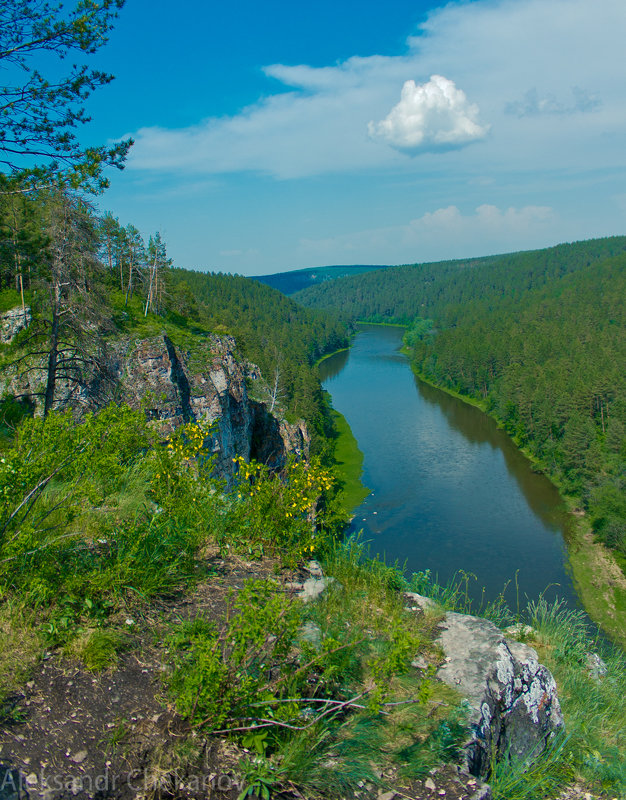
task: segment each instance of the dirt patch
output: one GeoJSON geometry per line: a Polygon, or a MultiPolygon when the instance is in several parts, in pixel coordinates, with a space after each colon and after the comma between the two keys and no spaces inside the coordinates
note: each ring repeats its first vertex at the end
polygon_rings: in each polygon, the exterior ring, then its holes
{"type": "Polygon", "coordinates": [[[492,795],[488,786],[452,764],[430,770],[429,776],[406,783],[398,782],[399,789],[382,795],[387,800],[491,800],[492,795]]]}
{"type": "Polygon", "coordinates": [[[27,796],[51,800],[92,798],[203,797],[236,798],[241,790],[237,778],[237,762],[243,753],[227,741],[208,741],[194,735],[164,694],[163,676],[166,669],[163,634],[175,622],[203,616],[222,626],[231,602],[247,580],[272,577],[283,585],[298,576],[280,569],[271,558],[251,563],[237,558],[222,559],[207,552],[205,566],[211,575],[187,594],[156,603],[133,615],[129,628],[132,650],[119,654],[115,668],[101,673],[88,672],[83,665],[57,651],[46,653],[21,691],[10,698],[10,713],[0,725],[0,794],[2,800],[27,796]]]}

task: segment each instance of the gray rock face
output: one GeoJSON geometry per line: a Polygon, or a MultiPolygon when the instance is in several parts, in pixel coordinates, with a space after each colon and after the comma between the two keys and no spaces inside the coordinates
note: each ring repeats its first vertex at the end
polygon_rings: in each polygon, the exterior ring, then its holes
{"type": "Polygon", "coordinates": [[[588,674],[597,682],[601,680],[607,673],[607,666],[603,659],[596,653],[586,653],[586,666],[588,674]]]}
{"type": "Polygon", "coordinates": [[[309,577],[303,581],[287,583],[287,587],[295,593],[296,597],[306,603],[317,600],[324,592],[330,584],[334,582],[334,578],[324,576],[323,570],[318,561],[311,560],[304,569],[309,573],[309,577]]]}
{"type": "Polygon", "coordinates": [[[429,609],[437,607],[432,599],[414,592],[404,592],[404,597],[407,602],[406,610],[415,611],[420,611],[425,612],[429,609]]]}
{"type": "Polygon", "coordinates": [[[502,632],[489,621],[471,616],[448,612],[443,623],[443,629],[437,641],[446,654],[446,661],[438,671],[438,677],[466,697],[471,709],[470,718],[472,737],[466,748],[467,769],[479,778],[487,776],[493,755],[497,760],[508,754],[514,757],[522,757],[543,751],[550,737],[564,725],[553,676],[538,660],[537,653],[527,645],[506,640],[502,632]]]}
{"type": "Polygon", "coordinates": [[[23,309],[21,305],[5,312],[0,315],[0,343],[7,344],[11,343],[20,331],[28,327],[32,321],[31,308],[27,306],[23,309]]]}
{"type": "Polygon", "coordinates": [[[206,445],[214,453],[216,473],[228,479],[233,475],[233,457],[254,458],[275,468],[282,468],[289,452],[307,458],[309,450],[309,437],[304,422],[290,424],[271,415],[263,404],[248,398],[246,379],[259,379],[258,368],[236,357],[234,338],[226,336],[209,336],[201,349],[190,356],[175,346],[167,336],[159,336],[127,344],[126,350],[118,349],[112,371],[114,379],[119,385],[122,399],[132,406],[144,405],[150,418],[158,421],[165,434],[187,422],[200,422],[213,426],[206,445]]]}
{"type": "MultiPolygon", "coordinates": [[[[228,336],[207,336],[191,353],[178,348],[165,334],[141,340],[119,339],[108,343],[100,356],[101,370],[88,381],[78,386],[70,386],[60,379],[57,384],[57,408],[72,408],[77,417],[102,407],[112,400],[143,408],[165,436],[186,422],[200,422],[212,429],[204,445],[214,454],[216,474],[229,482],[233,475],[235,457],[253,458],[274,468],[281,469],[290,453],[306,458],[309,453],[309,436],[304,421],[291,424],[270,414],[265,405],[249,398],[246,382],[262,380],[257,367],[237,357],[235,340],[228,336]]],[[[40,370],[35,363],[25,376],[18,375],[15,369],[6,371],[0,378],[0,391],[18,395],[32,394],[37,403],[41,399],[36,394],[45,379],[43,361],[40,370]]]]}

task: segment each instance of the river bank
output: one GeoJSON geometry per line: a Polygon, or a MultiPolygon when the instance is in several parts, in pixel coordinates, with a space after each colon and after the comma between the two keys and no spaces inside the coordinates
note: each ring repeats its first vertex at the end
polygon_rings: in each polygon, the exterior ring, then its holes
{"type": "Polygon", "coordinates": [[[363,465],[364,457],[345,417],[333,408],[332,413],[337,433],[334,452],[335,464],[333,468],[333,473],[339,485],[338,498],[341,509],[351,518],[355,510],[366,498],[371,491],[362,483],[363,465]]]}
{"type": "Polygon", "coordinates": [[[338,354],[338,353],[349,352],[350,347],[345,347],[325,354],[315,361],[313,366],[317,367],[326,360],[338,354]]]}
{"type": "MultiPolygon", "coordinates": [[[[580,510],[581,500],[563,492],[563,488],[545,468],[544,464],[525,448],[521,447],[509,437],[521,454],[555,486],[571,518],[570,529],[571,535],[567,541],[569,564],[575,588],[585,609],[593,621],[616,643],[626,649],[626,576],[611,551],[595,539],[590,524],[580,510]]],[[[434,381],[422,373],[411,360],[409,350],[403,346],[402,351],[406,356],[414,375],[422,382],[478,409],[490,418],[506,433],[502,422],[488,410],[484,401],[460,393],[434,381]]]]}
{"type": "Polygon", "coordinates": [[[513,613],[526,607],[527,600],[545,596],[548,602],[563,598],[573,610],[581,607],[570,574],[566,570],[567,552],[563,540],[569,520],[555,487],[541,475],[534,472],[503,431],[484,413],[416,380],[400,350],[404,329],[398,326],[360,326],[352,349],[325,360],[320,368],[323,386],[332,396],[332,406],[346,418],[364,456],[363,483],[373,491],[355,511],[349,533],[360,534],[374,555],[405,566],[406,574],[427,572],[441,584],[462,581],[477,609],[504,596],[513,613]]]}

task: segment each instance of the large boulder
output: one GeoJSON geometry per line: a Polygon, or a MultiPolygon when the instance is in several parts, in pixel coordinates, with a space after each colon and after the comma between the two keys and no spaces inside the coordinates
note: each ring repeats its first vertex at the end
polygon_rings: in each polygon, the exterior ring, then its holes
{"type": "Polygon", "coordinates": [[[445,661],[438,671],[438,677],[466,698],[470,707],[471,738],[466,747],[466,768],[477,777],[487,777],[493,760],[506,757],[520,758],[540,753],[550,739],[564,724],[558,699],[555,680],[547,668],[539,663],[536,651],[524,644],[508,640],[494,624],[478,617],[454,613],[446,613],[437,642],[445,652],[445,661]]]}

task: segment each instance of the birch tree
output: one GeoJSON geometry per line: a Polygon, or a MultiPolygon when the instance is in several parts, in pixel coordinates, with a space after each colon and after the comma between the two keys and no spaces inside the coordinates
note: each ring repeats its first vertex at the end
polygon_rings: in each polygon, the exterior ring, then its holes
{"type": "Polygon", "coordinates": [[[144,309],[144,316],[147,316],[148,310],[159,314],[163,307],[164,284],[165,278],[164,273],[171,263],[171,260],[167,258],[165,243],[162,241],[160,233],[158,232],[153,236],[150,237],[147,251],[147,268],[148,272],[147,281],[147,291],[144,309]]]}

